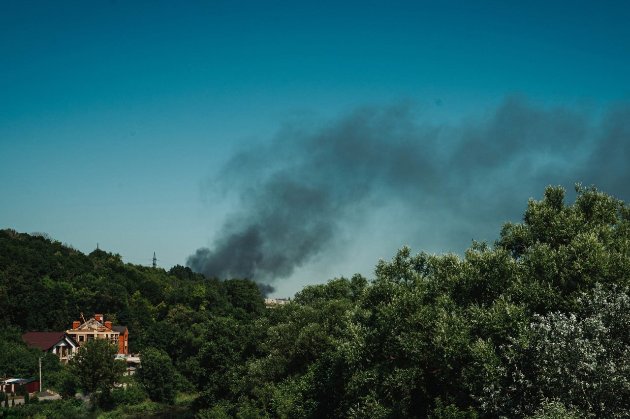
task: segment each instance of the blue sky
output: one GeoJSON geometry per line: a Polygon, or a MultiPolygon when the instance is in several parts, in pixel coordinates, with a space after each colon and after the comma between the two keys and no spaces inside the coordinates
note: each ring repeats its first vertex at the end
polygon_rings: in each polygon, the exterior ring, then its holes
{"type": "Polygon", "coordinates": [[[27,232],[44,232],[87,253],[96,246],[122,254],[125,261],[149,265],[154,250],[164,268],[186,263],[190,255],[207,246],[211,255],[248,255],[227,246],[251,227],[283,219],[308,220],[323,213],[337,216],[308,230],[260,230],[257,257],[265,266],[267,258],[288,252],[269,252],[277,241],[318,245],[281,273],[271,268],[260,274],[282,294],[292,294],[304,284],[361,271],[369,276],[378,258],[390,258],[401,244],[410,244],[415,251],[462,251],[473,239],[494,240],[503,221],[519,219],[530,196],[540,196],[546,184],[594,183],[626,200],[624,156],[628,156],[626,112],[630,94],[630,8],[626,2],[502,2],[498,1],[404,2],[321,2],[3,1],[0,8],[0,227],[27,232]],[[510,156],[508,164],[499,164],[486,152],[459,170],[462,152],[477,146],[510,156]],[[338,162],[339,145],[352,137],[379,153],[355,152],[338,162]],[[326,193],[315,216],[304,213],[305,190],[326,193]],[[423,149],[440,161],[423,180],[412,181],[423,161],[423,149]],[[288,195],[277,193],[279,177],[296,192],[291,209],[278,211],[288,195]],[[477,208],[475,195],[503,209],[489,212],[477,208]],[[599,170],[607,149],[615,156],[608,172],[599,170]],[[366,171],[363,166],[378,165],[377,155],[384,155],[386,170],[366,171]],[[557,139],[535,142],[551,131],[557,139]],[[405,164],[415,167],[403,173],[393,169],[405,164]],[[366,190],[349,201],[349,192],[366,190]]]}

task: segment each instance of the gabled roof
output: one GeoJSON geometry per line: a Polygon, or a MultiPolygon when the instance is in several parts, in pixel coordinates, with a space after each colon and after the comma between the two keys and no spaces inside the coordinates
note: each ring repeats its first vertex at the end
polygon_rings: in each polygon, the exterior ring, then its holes
{"type": "Polygon", "coordinates": [[[96,330],[101,329],[105,327],[103,323],[101,323],[95,319],[91,318],[82,324],[76,329],[81,330],[96,330]]]}
{"type": "Polygon", "coordinates": [[[20,385],[27,384],[36,381],[38,381],[34,378],[25,379],[23,378],[9,378],[3,381],[0,381],[0,383],[5,384],[15,384],[20,385]]]}
{"type": "Polygon", "coordinates": [[[112,326],[112,330],[118,332],[122,334],[123,333],[127,330],[127,326],[117,325],[116,326],[112,326]]]}
{"type": "Polygon", "coordinates": [[[76,347],[78,345],[70,337],[66,336],[65,332],[28,332],[22,335],[23,341],[27,343],[28,346],[32,347],[36,347],[44,351],[47,351],[58,343],[62,341],[67,340],[76,347]]]}

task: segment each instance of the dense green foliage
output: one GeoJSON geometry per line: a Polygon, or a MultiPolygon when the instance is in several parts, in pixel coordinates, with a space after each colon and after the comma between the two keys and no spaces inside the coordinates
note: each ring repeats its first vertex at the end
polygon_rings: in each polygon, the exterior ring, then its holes
{"type": "MultiPolygon", "coordinates": [[[[98,250],[86,255],[42,235],[30,235],[9,230],[0,230],[0,374],[4,376],[37,377],[39,351],[27,348],[21,339],[21,333],[31,330],[67,330],[82,312],[87,316],[96,312],[103,313],[116,324],[128,325],[131,351],[143,353],[156,350],[170,358],[174,364],[172,390],[194,392],[196,384],[208,382],[203,369],[213,356],[222,356],[221,349],[209,336],[219,334],[241,334],[239,338],[250,339],[251,322],[265,313],[262,296],[255,282],[237,279],[225,281],[208,279],[183,266],[175,266],[169,271],[122,263],[121,256],[98,250]]],[[[87,380],[81,378],[77,370],[62,367],[54,355],[46,355],[43,364],[44,387],[55,389],[69,399],[77,391],[89,392],[93,390],[87,380]]],[[[245,353],[239,340],[231,342],[234,351],[231,355],[234,364],[241,361],[240,355],[245,353]]],[[[119,392],[113,391],[111,403],[118,404],[119,392]]],[[[172,401],[172,391],[166,393],[163,401],[172,401]]],[[[214,381],[220,382],[220,376],[215,375],[214,381]]]]}
{"type": "Polygon", "coordinates": [[[6,418],[46,418],[83,419],[91,417],[88,407],[79,400],[64,400],[53,403],[45,402],[33,403],[4,410],[4,414],[6,418]]]}
{"type": "Polygon", "coordinates": [[[142,363],[137,372],[137,378],[153,401],[160,402],[173,403],[175,399],[175,372],[169,356],[163,351],[152,348],[147,348],[142,354],[142,363]]]}
{"type": "Polygon", "coordinates": [[[507,224],[493,247],[477,242],[463,256],[414,254],[404,247],[392,261],[378,263],[375,280],[368,282],[359,276],[304,288],[291,304],[271,311],[255,323],[260,333],[256,352],[232,373],[224,376],[231,381],[229,396],[219,401],[206,394],[204,416],[337,417],[571,417],[627,417],[630,413],[630,298],[628,292],[630,276],[630,211],[623,203],[593,189],[579,189],[574,205],[565,205],[563,189],[548,188],[542,201],[530,201],[522,224],[507,224]]]}
{"type": "Polygon", "coordinates": [[[116,347],[106,340],[97,339],[89,341],[84,345],[80,347],[69,363],[70,373],[76,377],[80,387],[88,393],[92,393],[98,390],[102,392],[109,392],[117,382],[121,379],[126,367],[125,363],[115,359],[116,347]]]}
{"type": "MultiPolygon", "coordinates": [[[[143,398],[145,390],[153,400],[170,403],[176,391],[199,392],[195,405],[198,417],[376,418],[400,417],[466,418],[485,417],[629,417],[630,409],[630,209],[624,203],[594,189],[578,188],[575,204],[566,205],[562,188],[548,188],[542,201],[530,200],[522,223],[505,225],[495,244],[474,243],[464,256],[413,254],[405,247],[390,261],[380,261],[371,281],[358,275],[304,288],[289,304],[265,311],[259,290],[252,281],[207,279],[181,266],[167,271],[123,264],[119,256],[97,250],[86,256],[44,237],[19,234],[9,230],[0,232],[0,317],[7,327],[26,329],[65,329],[79,312],[105,312],[129,326],[132,349],[146,356],[146,366],[137,376],[144,389],[112,393],[120,404],[143,398]]],[[[32,371],[33,354],[22,363],[13,352],[28,351],[15,338],[16,330],[7,328],[2,361],[16,371],[32,371]]]]}

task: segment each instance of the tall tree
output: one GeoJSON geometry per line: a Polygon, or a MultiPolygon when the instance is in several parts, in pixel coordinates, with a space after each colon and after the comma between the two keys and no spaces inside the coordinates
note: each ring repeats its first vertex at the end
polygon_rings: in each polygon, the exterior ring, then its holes
{"type": "Polygon", "coordinates": [[[116,347],[106,340],[102,339],[96,339],[87,342],[75,355],[70,362],[70,368],[77,378],[82,389],[88,393],[92,393],[98,390],[102,392],[108,393],[116,382],[121,378],[125,370],[125,363],[115,359],[116,347]]]}
{"type": "Polygon", "coordinates": [[[167,353],[158,349],[152,348],[147,348],[142,353],[142,362],[140,367],[137,372],[137,377],[151,399],[156,402],[173,403],[175,398],[175,370],[167,353]]]}

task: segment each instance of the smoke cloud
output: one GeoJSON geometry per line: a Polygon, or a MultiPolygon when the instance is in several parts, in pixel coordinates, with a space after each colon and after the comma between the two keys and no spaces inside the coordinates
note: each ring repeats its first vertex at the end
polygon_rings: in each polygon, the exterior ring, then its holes
{"type": "Polygon", "coordinates": [[[242,277],[268,284],[291,276],[296,269],[338,249],[334,242],[346,238],[349,230],[369,230],[369,223],[396,223],[397,213],[381,220],[374,220],[377,210],[394,206],[406,219],[404,231],[392,226],[390,241],[400,237],[399,246],[411,241],[424,247],[431,238],[437,238],[444,251],[459,251],[469,244],[471,238],[494,239],[503,221],[520,219],[528,197],[541,196],[545,185],[560,184],[571,190],[574,183],[592,184],[620,198],[629,198],[630,171],[630,107],[620,105],[599,117],[575,109],[537,107],[520,98],[508,98],[486,117],[457,124],[433,124],[423,119],[411,105],[360,109],[345,117],[326,125],[288,124],[269,144],[237,153],[225,166],[216,182],[237,198],[238,208],[228,216],[212,247],[199,249],[188,260],[188,267],[212,277],[242,277]]]}

